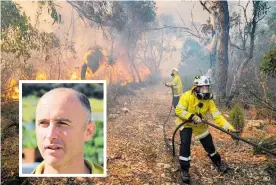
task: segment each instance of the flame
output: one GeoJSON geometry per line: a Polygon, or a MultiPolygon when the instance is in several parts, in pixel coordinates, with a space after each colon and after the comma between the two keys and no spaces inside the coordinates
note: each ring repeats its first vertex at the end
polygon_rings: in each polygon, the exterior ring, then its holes
{"type": "Polygon", "coordinates": [[[34,79],[39,80],[47,80],[47,76],[46,73],[41,72],[37,72],[36,74],[36,78],[34,79]]]}
{"type": "Polygon", "coordinates": [[[10,83],[8,85],[9,92],[7,93],[5,97],[8,99],[17,100],[19,99],[19,90],[18,85],[14,79],[11,79],[10,83]]]}
{"type": "Polygon", "coordinates": [[[70,79],[73,80],[80,80],[80,78],[77,72],[75,70],[72,74],[70,79]]]}
{"type": "MultiPolygon", "coordinates": [[[[108,58],[106,52],[102,49],[101,51],[104,56],[104,60],[100,61],[100,65],[97,71],[93,74],[89,67],[87,69],[86,75],[86,79],[102,80],[106,80],[108,85],[109,84],[119,84],[123,86],[124,86],[134,81],[139,83],[139,81],[138,77],[133,68],[127,61],[127,57],[123,56],[123,55],[119,57],[113,65],[108,64],[107,59],[108,61],[108,58]]],[[[150,72],[148,68],[144,66],[137,66],[137,69],[139,73],[141,80],[144,81],[150,74],[150,72]]]]}

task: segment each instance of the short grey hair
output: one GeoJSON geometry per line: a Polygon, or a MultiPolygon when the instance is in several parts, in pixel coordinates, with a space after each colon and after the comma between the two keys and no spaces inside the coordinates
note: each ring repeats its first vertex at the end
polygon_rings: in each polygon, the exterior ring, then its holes
{"type": "Polygon", "coordinates": [[[92,121],[93,121],[92,118],[91,106],[89,100],[83,93],[76,91],[76,95],[81,104],[84,108],[86,116],[86,120],[88,123],[92,121]]]}
{"type": "Polygon", "coordinates": [[[56,91],[70,91],[74,93],[74,94],[77,98],[84,109],[86,119],[85,117],[85,124],[83,125],[86,125],[86,123],[90,123],[92,120],[93,122],[92,118],[92,114],[91,107],[88,97],[86,96],[82,93],[76,90],[71,88],[59,87],[54,89],[53,89],[48,92],[41,97],[42,99],[46,94],[56,91]]]}

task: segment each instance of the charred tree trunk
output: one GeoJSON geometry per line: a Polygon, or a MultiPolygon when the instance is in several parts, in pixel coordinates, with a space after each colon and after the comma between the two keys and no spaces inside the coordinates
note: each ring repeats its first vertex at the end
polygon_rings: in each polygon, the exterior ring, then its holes
{"type": "MultiPolygon", "coordinates": [[[[245,58],[238,68],[236,73],[235,73],[233,82],[227,99],[227,104],[229,105],[232,100],[235,96],[239,94],[239,92],[240,82],[243,70],[247,64],[251,61],[253,57],[254,46],[255,34],[258,20],[257,22],[258,15],[257,14],[259,3],[257,2],[253,3],[253,16],[251,24],[251,28],[249,34],[250,41],[249,48],[249,53],[244,50],[244,54],[245,58]]],[[[245,47],[245,41],[243,44],[244,44],[245,47]]]]}
{"type": "Polygon", "coordinates": [[[228,69],[228,50],[229,30],[229,14],[228,5],[227,1],[222,1],[218,2],[218,12],[219,10],[218,19],[219,23],[218,28],[219,32],[218,37],[219,35],[218,48],[218,53],[216,67],[216,75],[217,91],[216,95],[218,100],[220,101],[226,97],[226,88],[228,69]]]}
{"type": "MultiPolygon", "coordinates": [[[[128,59],[132,66],[136,75],[135,75],[132,73],[133,78],[133,82],[137,81],[135,80],[135,76],[137,76],[138,78],[138,82],[141,83],[142,81],[138,70],[137,69],[136,65],[135,64],[135,51],[137,43],[139,37],[134,38],[136,39],[130,38],[129,37],[128,44],[129,47],[127,49],[128,59]]],[[[130,30],[128,31],[130,32],[130,30]]],[[[130,33],[128,34],[130,35],[130,33]]]]}
{"type": "MultiPolygon", "coordinates": [[[[137,77],[138,77],[138,82],[141,83],[142,81],[140,76],[139,71],[138,71],[134,61],[135,61],[134,53],[133,55],[131,52],[131,55],[128,51],[128,58],[131,63],[132,66],[135,72],[137,77]]],[[[133,81],[135,82],[135,78],[133,81]]],[[[135,76],[134,74],[133,77],[135,76]]]]}
{"type": "Polygon", "coordinates": [[[215,64],[216,66],[216,60],[217,48],[216,50],[217,46],[218,39],[217,26],[217,18],[215,10],[211,10],[210,19],[211,22],[210,22],[212,26],[212,42],[211,49],[212,49],[210,53],[210,67],[213,71],[215,64]]]}

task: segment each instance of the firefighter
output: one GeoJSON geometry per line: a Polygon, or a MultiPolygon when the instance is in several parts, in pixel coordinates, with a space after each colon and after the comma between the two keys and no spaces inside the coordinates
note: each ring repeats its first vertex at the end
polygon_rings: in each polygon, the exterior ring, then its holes
{"type": "Polygon", "coordinates": [[[225,162],[221,160],[221,157],[218,152],[217,152],[213,143],[212,137],[208,130],[208,125],[202,123],[202,119],[206,119],[206,114],[209,113],[211,114],[214,121],[221,127],[229,131],[234,132],[235,130],[231,124],[229,124],[216,107],[213,98],[210,87],[210,80],[205,76],[196,76],[194,80],[192,89],[186,92],[181,96],[178,104],[175,110],[176,115],[178,116],[176,120],[176,125],[182,124],[183,120],[190,120],[180,128],[180,133],[181,143],[180,148],[179,161],[181,168],[181,178],[184,183],[189,183],[190,179],[189,171],[191,158],[191,153],[190,149],[192,133],[196,134],[195,135],[195,139],[198,139],[201,143],[215,167],[219,172],[225,172],[229,170],[229,166],[225,162]]]}
{"type": "Polygon", "coordinates": [[[84,80],[86,79],[86,74],[87,68],[90,68],[93,74],[98,70],[100,66],[100,62],[103,60],[106,60],[104,52],[101,47],[96,46],[92,49],[90,49],[85,53],[84,62],[82,66],[81,75],[81,79],[84,80]]]}
{"type": "Polygon", "coordinates": [[[173,87],[173,105],[175,109],[178,103],[179,99],[179,98],[183,93],[183,88],[181,79],[179,75],[178,76],[178,72],[179,72],[177,68],[173,68],[172,71],[171,75],[173,78],[174,79],[170,82],[167,82],[165,85],[169,87],[173,87]]]}

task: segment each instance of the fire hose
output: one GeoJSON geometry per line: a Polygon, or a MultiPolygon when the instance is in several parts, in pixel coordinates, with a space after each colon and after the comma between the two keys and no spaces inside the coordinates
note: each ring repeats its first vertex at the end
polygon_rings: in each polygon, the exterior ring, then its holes
{"type": "MultiPolygon", "coordinates": [[[[169,140],[166,136],[166,133],[165,128],[167,121],[168,123],[169,118],[171,115],[172,110],[173,106],[173,99],[172,102],[169,113],[164,123],[163,124],[163,129],[164,141],[166,145],[169,150],[171,149],[169,140]]],[[[173,87],[171,86],[172,93],[172,97],[174,97],[173,87]]]]}
{"type": "MultiPolygon", "coordinates": [[[[264,151],[269,154],[274,155],[272,156],[276,156],[276,153],[257,144],[240,137],[235,134],[235,132],[230,132],[213,124],[208,122],[209,121],[203,120],[202,119],[202,123],[206,124],[225,133],[229,135],[233,138],[237,140],[243,141],[244,142],[250,145],[258,148],[264,151]]],[[[175,156],[175,147],[174,142],[176,133],[179,129],[181,127],[186,123],[190,121],[187,120],[185,121],[179,125],[178,126],[175,130],[173,134],[172,142],[173,152],[173,156],[175,156]]]]}
{"type": "MultiPolygon", "coordinates": [[[[239,140],[257,148],[262,150],[271,155],[276,156],[276,153],[255,143],[247,140],[236,135],[235,132],[230,132],[213,124],[208,122],[209,121],[203,120],[202,119],[202,123],[206,124],[229,135],[233,138],[237,140],[239,140]]],[[[182,127],[185,123],[190,122],[189,120],[185,120],[184,122],[178,125],[173,134],[172,141],[172,153],[175,158],[175,136],[180,127],[182,127]]],[[[166,137],[165,127],[167,122],[168,122],[172,109],[173,105],[172,103],[170,110],[170,111],[166,120],[163,124],[163,128],[164,140],[167,147],[168,148],[170,149],[169,139],[167,138],[166,137]]],[[[174,97],[173,88],[174,87],[171,87],[172,93],[172,97],[174,97]]]]}

